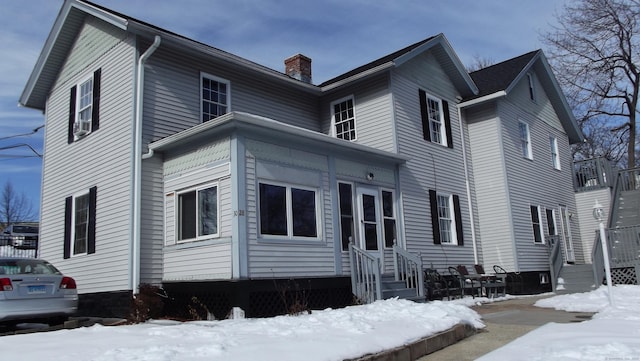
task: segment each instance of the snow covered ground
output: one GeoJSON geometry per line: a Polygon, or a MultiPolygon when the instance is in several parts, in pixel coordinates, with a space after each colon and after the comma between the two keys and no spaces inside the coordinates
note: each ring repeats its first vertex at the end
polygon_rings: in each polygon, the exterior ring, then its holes
{"type": "MultiPolygon", "coordinates": [[[[98,325],[86,328],[0,337],[1,358],[29,361],[53,360],[62,361],[121,361],[272,360],[284,361],[289,360],[341,360],[396,347],[447,329],[458,323],[467,323],[479,328],[484,327],[479,315],[467,306],[480,302],[493,302],[487,299],[470,299],[422,304],[394,299],[368,305],[348,307],[343,309],[315,311],[310,315],[284,316],[265,319],[244,319],[179,323],[166,321],[154,321],[136,325],[107,327],[98,325]]],[[[485,360],[640,360],[640,286],[619,286],[614,288],[615,308],[608,307],[606,287],[589,293],[559,296],[539,301],[537,305],[565,310],[598,312],[594,319],[580,324],[548,324],[483,357],[485,360]]]]}

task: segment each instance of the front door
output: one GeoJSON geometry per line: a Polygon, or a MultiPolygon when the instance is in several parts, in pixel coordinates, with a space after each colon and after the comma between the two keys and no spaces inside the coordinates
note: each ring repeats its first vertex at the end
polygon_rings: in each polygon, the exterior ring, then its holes
{"type": "Polygon", "coordinates": [[[575,263],[575,254],[573,246],[569,216],[568,211],[565,206],[559,206],[561,221],[562,235],[561,235],[565,253],[566,261],[568,263],[575,263]]]}
{"type": "Polygon", "coordinates": [[[371,254],[381,258],[382,262],[382,248],[381,216],[378,199],[379,195],[377,189],[362,188],[358,188],[357,192],[358,202],[359,247],[367,251],[371,254]]]}

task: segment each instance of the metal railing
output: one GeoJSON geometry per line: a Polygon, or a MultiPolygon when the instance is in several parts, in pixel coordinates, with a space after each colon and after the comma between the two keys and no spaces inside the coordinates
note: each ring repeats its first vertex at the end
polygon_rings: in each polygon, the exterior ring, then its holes
{"type": "Polygon", "coordinates": [[[603,284],[603,280],[605,276],[604,261],[603,255],[602,242],[599,231],[595,231],[595,237],[594,244],[592,250],[592,264],[594,279],[594,284],[598,287],[603,284]]]}
{"type": "Polygon", "coordinates": [[[614,228],[607,230],[608,245],[610,245],[611,255],[611,266],[616,268],[633,267],[640,262],[640,225],[635,226],[614,228]]]}
{"type": "Polygon", "coordinates": [[[591,159],[574,162],[574,190],[578,192],[614,186],[612,185],[615,180],[615,172],[610,161],[604,158],[594,158],[591,159]]]}
{"type": "Polygon", "coordinates": [[[564,262],[560,246],[561,242],[558,236],[554,236],[549,238],[550,253],[549,258],[550,273],[552,285],[552,291],[555,291],[557,286],[557,281],[563,266],[564,262]]]}
{"type": "Polygon", "coordinates": [[[38,239],[27,239],[21,236],[14,236],[0,235],[0,256],[5,257],[37,258],[38,254],[38,239]]]}
{"type": "Polygon", "coordinates": [[[631,169],[626,169],[618,172],[618,182],[617,186],[621,192],[622,191],[640,190],[640,168],[635,168],[631,169]]]}
{"type": "Polygon", "coordinates": [[[416,289],[416,296],[423,297],[424,295],[424,282],[423,267],[421,257],[413,255],[394,244],[393,249],[394,271],[395,281],[404,281],[407,288],[416,289]]]}
{"type": "Polygon", "coordinates": [[[382,298],[381,281],[380,262],[379,258],[373,256],[352,244],[349,244],[349,249],[351,272],[352,289],[357,299],[363,303],[371,303],[382,298]]]}

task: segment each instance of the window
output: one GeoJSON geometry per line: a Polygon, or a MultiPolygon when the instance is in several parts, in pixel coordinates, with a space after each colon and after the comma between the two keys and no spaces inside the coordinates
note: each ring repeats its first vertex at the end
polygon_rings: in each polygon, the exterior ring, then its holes
{"type": "Polygon", "coordinates": [[[553,209],[546,209],[547,226],[549,235],[557,235],[557,231],[555,217],[555,210],[553,209]]]}
{"type": "Polygon", "coordinates": [[[340,221],[342,249],[344,251],[348,250],[349,244],[353,241],[354,233],[353,197],[353,185],[346,183],[338,183],[339,201],[340,221]]]}
{"type": "Polygon", "coordinates": [[[535,102],[536,100],[536,96],[535,87],[534,78],[532,73],[527,73],[528,88],[529,92],[530,100],[535,102]]]}
{"type": "Polygon", "coordinates": [[[263,183],[259,183],[259,190],[260,214],[260,233],[264,235],[279,236],[285,238],[318,238],[317,203],[317,195],[315,190],[282,185],[263,183]]]}
{"type": "Polygon", "coordinates": [[[552,166],[556,169],[560,170],[560,160],[558,151],[557,138],[553,136],[550,136],[549,141],[550,139],[550,146],[551,156],[552,166]]]}
{"type": "Polygon", "coordinates": [[[74,255],[87,253],[88,228],[89,218],[89,194],[84,194],[84,195],[76,197],[73,204],[73,247],[72,254],[74,255]]]}
{"type": "Polygon", "coordinates": [[[429,190],[433,234],[434,244],[449,244],[463,246],[464,244],[459,197],[456,195],[438,193],[434,190],[429,190]]]}
{"type": "Polygon", "coordinates": [[[452,148],[453,147],[449,109],[448,102],[429,95],[424,90],[419,90],[420,103],[423,131],[423,138],[428,141],[452,148]]]}
{"type": "Polygon", "coordinates": [[[532,225],[534,236],[534,243],[544,243],[542,236],[543,232],[542,231],[542,224],[540,220],[540,206],[530,206],[531,218],[532,225]]]}
{"type": "Polygon", "coordinates": [[[529,128],[528,124],[522,121],[519,121],[519,128],[521,144],[521,149],[523,157],[529,159],[533,159],[532,154],[529,128]]]}
{"type": "Polygon", "coordinates": [[[69,126],[68,124],[68,143],[71,143],[99,129],[99,111],[100,97],[101,69],[98,69],[90,76],[71,88],[70,93],[69,126]]]}
{"type": "Polygon", "coordinates": [[[389,248],[393,246],[396,242],[396,225],[394,205],[394,199],[393,192],[382,190],[382,203],[384,235],[385,247],[389,248]]]}
{"type": "Polygon", "coordinates": [[[202,122],[206,122],[217,117],[228,113],[230,108],[230,85],[229,81],[210,75],[202,73],[201,76],[201,108],[202,122]]]}
{"type": "Polygon", "coordinates": [[[178,241],[192,240],[208,236],[218,236],[218,203],[217,186],[208,186],[201,188],[193,189],[188,191],[179,193],[177,199],[178,218],[177,222],[178,236],[178,241]]]}
{"type": "Polygon", "coordinates": [[[332,111],[332,120],[335,137],[346,140],[352,141],[356,140],[356,131],[354,107],[354,102],[353,97],[347,97],[349,98],[342,99],[335,102],[331,103],[332,111]]]}
{"type": "Polygon", "coordinates": [[[65,221],[64,244],[64,258],[69,258],[72,256],[95,253],[96,213],[97,187],[93,187],[87,192],[65,198],[65,221]]]}

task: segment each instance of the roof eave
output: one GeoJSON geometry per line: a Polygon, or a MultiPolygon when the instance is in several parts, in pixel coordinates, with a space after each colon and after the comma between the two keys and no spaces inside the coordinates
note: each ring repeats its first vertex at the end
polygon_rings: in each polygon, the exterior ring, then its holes
{"type": "Polygon", "coordinates": [[[332,90],[338,88],[355,81],[363,79],[382,72],[391,68],[395,66],[394,62],[392,61],[378,66],[359,73],[347,78],[327,85],[320,88],[321,91],[324,92],[332,90]]]}
{"type": "Polygon", "coordinates": [[[149,144],[149,149],[160,152],[177,148],[186,143],[191,137],[214,131],[223,131],[235,128],[243,129],[264,130],[276,132],[277,134],[290,136],[296,139],[302,138],[310,141],[321,142],[332,147],[348,150],[393,163],[402,164],[409,160],[409,158],[394,153],[383,151],[378,149],[332,137],[322,133],[303,128],[282,123],[272,119],[242,112],[231,112],[222,116],[149,144]]]}
{"type": "Polygon", "coordinates": [[[19,99],[19,105],[30,108],[44,110],[45,104],[30,102],[33,91],[41,80],[41,76],[44,68],[48,65],[47,62],[52,51],[55,47],[66,20],[70,13],[74,8],[96,17],[126,31],[128,22],[127,19],[123,18],[111,13],[106,12],[89,4],[75,0],[66,0],[60,10],[57,17],[32,71],[21,95],[19,99]]]}

